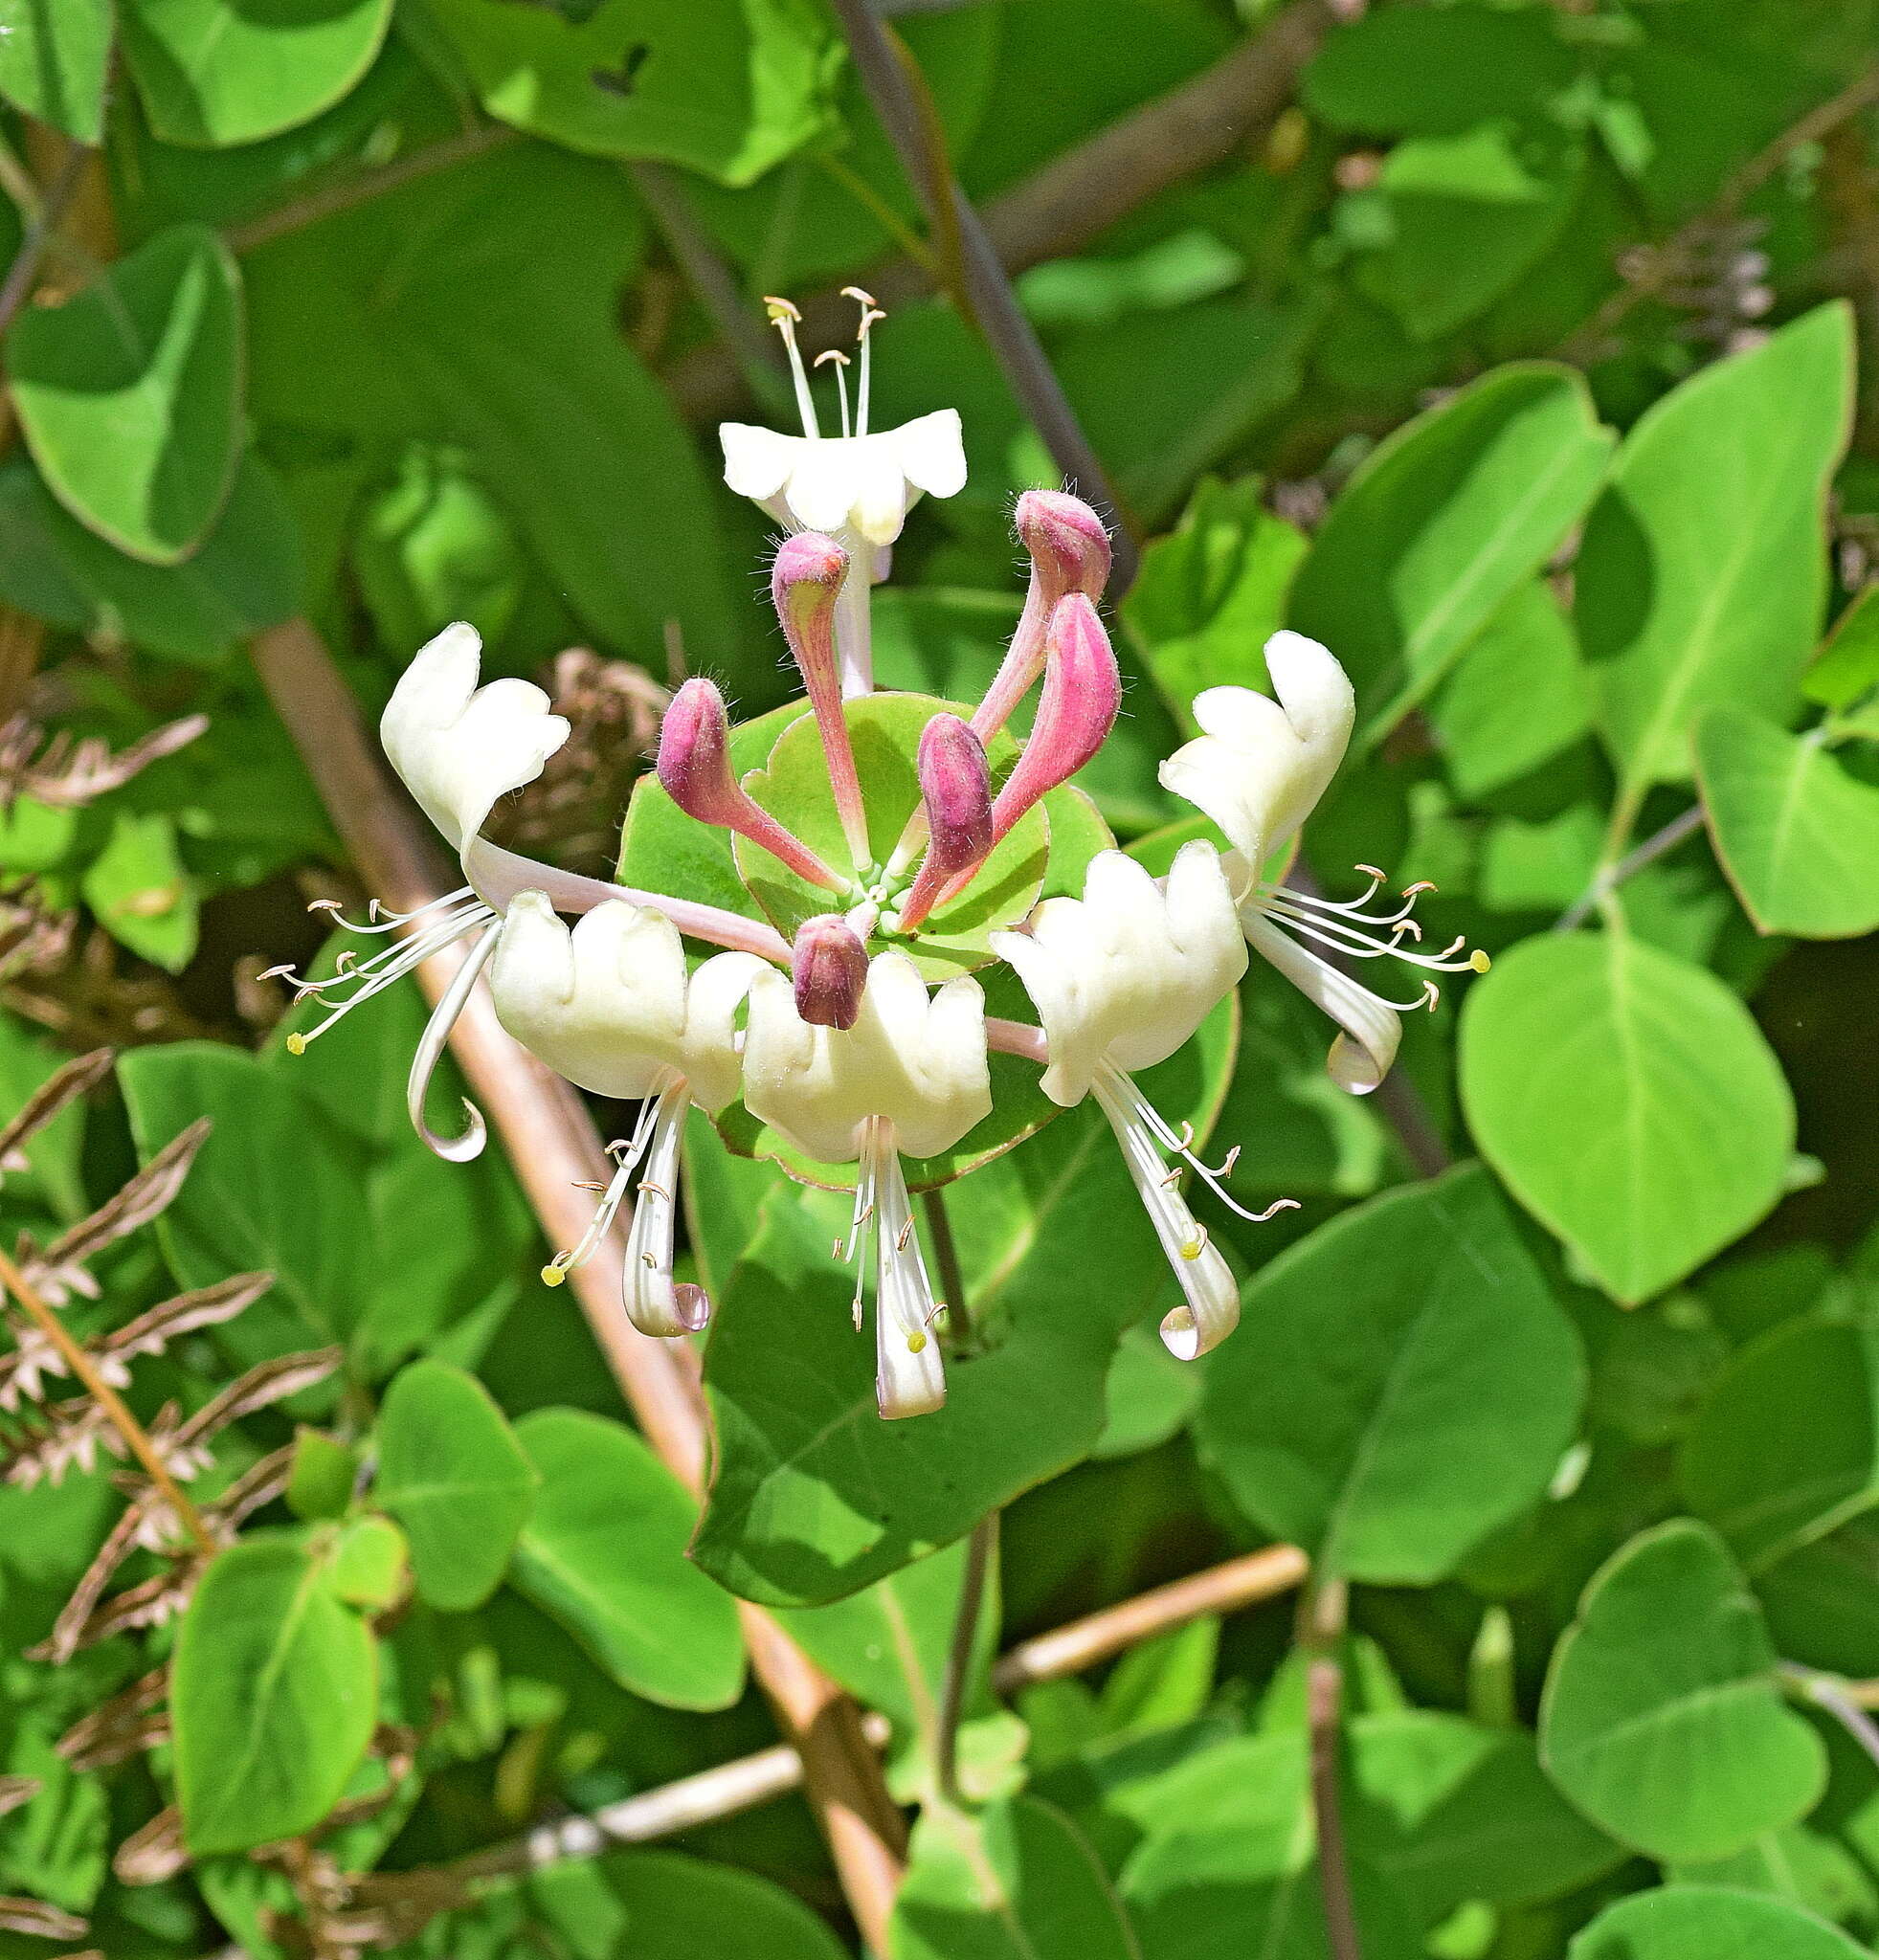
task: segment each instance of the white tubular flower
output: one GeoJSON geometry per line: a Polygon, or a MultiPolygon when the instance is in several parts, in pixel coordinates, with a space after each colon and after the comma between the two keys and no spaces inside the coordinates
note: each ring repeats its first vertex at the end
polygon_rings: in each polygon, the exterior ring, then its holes
{"type": "Polygon", "coordinates": [[[482,641],[474,627],[460,621],[444,629],[414,657],[398,682],[380,721],[380,736],[386,754],[411,792],[455,850],[462,856],[498,798],[537,779],[547,761],[569,738],[570,723],[550,710],[549,698],[539,687],[519,679],[502,679],[478,686],[482,641]]]}
{"type": "Polygon", "coordinates": [[[908,511],[922,493],[949,499],[962,488],[967,476],[958,412],[943,409],[888,431],[833,437],[787,434],[753,425],[727,423],[720,426],[727,485],[791,528],[851,535],[876,547],[890,546],[900,535],[908,511]]]}
{"type": "MultiPolygon", "coordinates": [[[[950,1148],[991,1110],[982,991],[971,978],[951,979],[930,995],[910,958],[890,950],[871,961],[858,1016],[847,1030],[803,1020],[792,983],[777,972],[761,973],[751,989],[744,1058],[744,1102],[750,1112],[822,1162],[859,1160],[854,1218],[847,1250],[861,1267],[861,1244],[872,1232],[877,1257],[877,1393],[882,1414],[894,1418],[939,1408],[945,1394],[941,1358],[929,1330],[938,1313],[913,1219],[900,1155],[932,1156],[950,1148]]],[[[858,1326],[861,1308],[863,1270],[855,1297],[858,1326]]]]}
{"type": "Polygon", "coordinates": [[[838,1165],[860,1157],[868,1120],[882,1117],[893,1125],[901,1151],[922,1158],[948,1150],[991,1111],[982,991],[976,981],[963,977],[948,981],[930,995],[911,958],[889,950],[871,960],[858,1018],[848,1030],[807,1022],[797,1013],[794,988],[783,974],[766,969],[751,988],[744,1060],[744,1101],[752,1115],[777,1128],[813,1158],[838,1165]]]}
{"type": "Polygon", "coordinates": [[[689,975],[678,929],[662,913],[616,900],[598,904],[569,929],[544,894],[529,890],[512,900],[501,930],[490,973],[491,997],[503,1027],[557,1072],[585,1089],[622,1100],[649,1100],[632,1138],[611,1147],[617,1163],[590,1229],[575,1249],[558,1255],[542,1276],[555,1285],[598,1249],[644,1158],[626,1250],[623,1291],[628,1319],[643,1333],[667,1338],[704,1325],[710,1308],[699,1288],[674,1284],[673,1238],[679,1160],[686,1109],[695,1101],[715,1113],[739,1090],[736,1013],[765,963],[747,952],[716,954],[689,975]]]}
{"type": "Polygon", "coordinates": [[[1085,1098],[1106,1062],[1130,1071],[1154,1065],[1180,1048],[1246,969],[1246,951],[1219,855],[1197,839],[1181,847],[1164,882],[1119,850],[1103,851],[1088,865],[1083,899],[1048,899],[1031,914],[1024,930],[993,933],[991,948],[1016,969],[1040,1012],[1051,1054],[1040,1086],[1055,1101],[1067,1108],[1085,1098]]]}
{"type": "Polygon", "coordinates": [[[1246,969],[1246,952],[1226,874],[1216,849],[1198,839],[1181,847],[1164,881],[1120,852],[1105,852],[1091,861],[1082,900],[1049,899],[1033,913],[1024,932],[995,933],[992,947],[1016,969],[1037,1006],[1048,1043],[1049,1060],[1040,1085],[1055,1102],[1069,1107],[1093,1091],[1117,1138],[1128,1169],[1185,1298],[1161,1323],[1162,1341],[1178,1358],[1192,1360],[1222,1341],[1239,1322],[1239,1290],[1230,1268],[1178,1192],[1179,1164],[1172,1172],[1164,1152],[1193,1168],[1222,1201],[1244,1217],[1264,1218],[1290,1199],[1256,1215],[1237,1204],[1219,1184],[1238,1153],[1214,1171],[1193,1155],[1190,1132],[1175,1133],[1155,1112],[1126,1071],[1153,1065],[1180,1048],[1246,969]]]}
{"type": "Polygon", "coordinates": [[[885,575],[908,511],[922,494],[950,499],[963,487],[968,474],[957,411],[939,410],[891,430],[870,433],[871,327],[884,317],[865,292],[852,286],[843,290],[861,305],[858,390],[851,414],[846,354],[831,349],[816,361],[836,363],[841,434],[824,437],[796,338],[797,309],[786,300],[767,299],[768,311],[787,348],[802,432],[798,436],[734,421],[720,427],[727,485],[791,529],[827,533],[846,553],[854,568],[844,589],[835,629],[844,696],[867,693],[872,683],[869,592],[885,575]]]}
{"type": "Polygon", "coordinates": [[[1332,902],[1295,887],[1264,882],[1259,874],[1268,855],[1290,840],[1331,783],[1346,752],[1354,719],[1354,691],[1338,662],[1324,646],[1294,632],[1280,632],[1265,643],[1265,659],[1278,700],[1233,685],[1206,689],[1193,703],[1205,733],[1160,765],[1159,781],[1215,820],[1236,848],[1226,860],[1239,901],[1241,924],[1251,947],[1340,1024],[1327,1065],[1334,1081],[1353,1094],[1367,1094],[1379,1084],[1398,1054],[1403,1012],[1437,1005],[1439,987],[1426,978],[1413,1000],[1389,1000],[1352,977],[1339,963],[1387,957],[1430,972],[1488,969],[1486,952],[1464,953],[1464,938],[1436,953],[1420,952],[1420,928],[1411,915],[1425,883],[1405,887],[1401,905],[1376,913],[1366,910],[1384,881],[1384,873],[1362,865],[1371,885],[1353,902],[1332,902]]]}
{"type": "Polygon", "coordinates": [[[1292,836],[1333,778],[1347,748],[1354,719],[1354,693],[1341,666],[1321,643],[1286,630],[1268,639],[1264,654],[1278,700],[1241,686],[1220,686],[1205,690],[1193,702],[1194,716],[1205,732],[1159,765],[1161,785],[1199,808],[1218,824],[1241,856],[1241,879],[1256,878],[1264,858],[1292,836]]]}

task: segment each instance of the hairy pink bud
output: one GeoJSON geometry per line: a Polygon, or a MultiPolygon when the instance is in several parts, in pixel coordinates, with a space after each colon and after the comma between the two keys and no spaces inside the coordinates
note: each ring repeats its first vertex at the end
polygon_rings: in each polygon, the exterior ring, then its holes
{"type": "Polygon", "coordinates": [[[1016,529],[1033,562],[1025,606],[1004,661],[973,719],[973,728],[984,741],[1004,724],[1044,667],[1046,628],[1061,598],[1077,591],[1093,600],[1101,596],[1110,569],[1111,552],[1107,530],[1088,504],[1065,493],[1034,489],[1019,497],[1015,515],[1016,529]]]}
{"type": "Polygon", "coordinates": [[[845,1031],[852,1028],[859,1017],[869,964],[863,942],[840,916],[827,913],[806,920],[796,932],[792,958],[795,1006],[803,1021],[845,1031]]]}
{"type": "Polygon", "coordinates": [[[659,780],[677,806],[700,821],[731,830],[762,847],[808,881],[831,890],[845,890],[845,882],[811,850],[752,799],[735,779],[730,759],[728,716],[720,690],[708,679],[694,677],[679,688],[662,721],[656,768],[659,780]]]}
{"type": "Polygon", "coordinates": [[[1069,591],[1079,591],[1093,600],[1101,597],[1110,570],[1111,547],[1107,528],[1090,505],[1065,493],[1033,489],[1020,496],[1015,513],[1015,527],[1030,555],[1050,605],[1069,591]]]}
{"type": "Polygon", "coordinates": [[[772,576],[772,598],[814,712],[829,768],[835,802],[857,872],[865,869],[870,856],[862,799],[842,707],[835,622],[841,590],[850,569],[848,555],[835,540],[818,532],[803,532],[786,539],[778,550],[772,576]]]}
{"type": "Polygon", "coordinates": [[[1058,601],[1047,627],[1044,683],[1037,718],[1019,761],[998,794],[992,813],[995,836],[1002,837],[1033,804],[1093,759],[1112,728],[1120,708],[1121,683],[1116,658],[1089,597],[1074,592],[1058,601]]]}
{"type": "Polygon", "coordinates": [[[949,884],[981,861],[995,843],[990,770],[983,746],[970,727],[956,717],[942,713],[928,723],[920,740],[917,767],[929,839],[927,856],[899,913],[898,929],[911,932],[923,923],[949,884]]]}

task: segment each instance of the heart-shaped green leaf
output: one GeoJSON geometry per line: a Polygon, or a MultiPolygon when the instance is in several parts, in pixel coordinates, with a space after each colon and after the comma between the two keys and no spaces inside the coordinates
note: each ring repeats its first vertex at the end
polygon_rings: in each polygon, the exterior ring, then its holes
{"type": "Polygon", "coordinates": [[[1853,773],[1842,753],[1826,746],[1823,730],[1794,736],[1761,715],[1724,706],[1706,713],[1696,727],[1696,767],[1704,805],[1724,867],[1758,930],[1817,938],[1853,937],[1879,927],[1879,785],[1853,773]]]}
{"type": "Polygon", "coordinates": [[[24,435],[48,487],[78,519],[129,555],[156,565],[175,565],[202,544],[229,494],[239,455],[242,361],[238,278],[234,259],[215,234],[193,223],[163,231],[60,306],[26,309],[6,336],[6,362],[24,435]]]}
{"type": "Polygon", "coordinates": [[[1794,1134],[1793,1100],[1774,1056],[1737,995],[1715,977],[1624,932],[1538,936],[1516,947],[1469,989],[1461,1024],[1461,1086],[1464,1104],[1482,1151],[1522,1204],[1577,1251],[1615,1298],[1632,1303],[1663,1290],[1755,1223],[1780,1194],[1794,1134]]]}
{"type": "Polygon", "coordinates": [[[1785,1704],[1774,1673],[1776,1656],[1756,1602],[1723,1543],[1705,1526],[1679,1519],[1644,1533],[1618,1552],[1586,1587],[1577,1620],[1555,1649],[1541,1711],[1540,1756],[1550,1774],[1575,1805],[1613,1835],[1659,1860],[1689,1861],[1725,1857],[1807,1812],[1825,1781],[1825,1753],[1814,1730],[1785,1704]]]}

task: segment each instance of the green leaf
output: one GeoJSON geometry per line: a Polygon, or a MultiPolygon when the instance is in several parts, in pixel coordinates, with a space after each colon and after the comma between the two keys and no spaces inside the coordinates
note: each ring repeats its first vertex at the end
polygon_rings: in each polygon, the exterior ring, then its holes
{"type": "Polygon", "coordinates": [[[466,1611],[481,1603],[498,1585],[535,1500],[538,1478],[511,1428],[484,1388],[472,1375],[441,1362],[427,1359],[408,1366],[391,1382],[379,1416],[375,1500],[405,1527],[419,1596],[442,1611],[466,1611]]]}
{"type": "Polygon", "coordinates": [[[1549,1773],[1577,1807],[1617,1838],[1660,1860],[1695,1860],[1726,1857],[1804,1814],[1820,1796],[1825,1778],[1825,1753],[1813,1728],[1785,1705],[1774,1673],[1776,1658],[1758,1609],[1723,1544],[1704,1525],[1674,1520],[1634,1539],[1605,1565],[1587,1587],[1577,1622],[1558,1642],[1549,1671],[1540,1721],[1541,1758],[1549,1773]]]}
{"type": "Polygon", "coordinates": [[[357,1169],[314,1104],[255,1058],[221,1044],[187,1042],[135,1049],[120,1058],[119,1075],[140,1157],[145,1162],[198,1117],[209,1116],[213,1125],[179,1194],[163,1214],[157,1231],[178,1282],[190,1287],[212,1284],[236,1270],[271,1271],[277,1278],[272,1291],[216,1335],[246,1363],[318,1342],[345,1341],[356,1325],[371,1284],[369,1244],[355,1229],[367,1204],[357,1169]]]}
{"type": "MultiPolygon", "coordinates": [[[[852,1276],[830,1258],[830,1240],[847,1228],[851,1202],[778,1187],[764,1205],[760,1229],[732,1274],[706,1347],[705,1378],[718,1445],[716,1477],[694,1550],[701,1565],[732,1590],[772,1606],[813,1605],[842,1597],[964,1534],[984,1512],[1085,1455],[1104,1429],[1107,1370],[1119,1332],[1174,1286],[1106,1124],[1094,1108],[1085,1105],[947,1191],[972,1307],[971,1359],[951,1367],[946,1407],[915,1421],[883,1422],[876,1407],[874,1340],[851,1328],[852,1276]],[[1092,1292],[1084,1264],[1091,1243],[1102,1244],[1104,1283],[1092,1292]]],[[[1189,1048],[1139,1080],[1171,1123],[1186,1118],[1205,1136],[1233,1054],[1230,1025],[1215,1015],[1189,1048]]]]}
{"type": "Polygon", "coordinates": [[[110,0],[0,0],[0,98],[84,145],[100,145],[104,129],[104,95],[109,67],[113,25],[110,0]]]}
{"type": "Polygon", "coordinates": [[[1802,693],[1811,701],[1840,711],[1849,708],[1879,685],[1879,586],[1868,584],[1856,593],[1802,679],[1802,693]]]}
{"type": "Polygon", "coordinates": [[[28,460],[19,457],[0,468],[0,597],[42,620],[109,641],[123,639],[150,652],[199,663],[219,660],[251,635],[299,612],[303,589],[299,527],[275,474],[250,452],[240,460],[227,502],[200,548],[181,564],[156,567],[127,556],[79,523],[50,495],[28,460]]]}
{"type": "Polygon", "coordinates": [[[1758,1571],[1803,1545],[1810,1544],[1879,1502],[1879,1328],[1812,1317],[1774,1328],[1740,1350],[1714,1384],[1681,1449],[1678,1481],[1690,1509],[1713,1526],[1750,1571],[1758,1571]]]}
{"type": "Polygon", "coordinates": [[[1794,1135],[1793,1103],[1778,1063],[1739,998],[1717,979],[1625,933],[1542,935],[1520,944],[1469,990],[1461,1023],[1460,1069],[1463,1102],[1482,1151],[1522,1204],[1580,1255],[1613,1297],[1633,1303],[1665,1289],[1753,1225],[1779,1197],[1794,1135]]]}
{"type": "Polygon", "coordinates": [[[888,1936],[889,1960],[1140,1960],[1141,1949],[1093,1849],[1065,1815],[1034,1797],[1020,1796],[995,1803],[975,1815],[946,1808],[928,1808],[915,1831],[906,1876],[897,1898],[888,1936]]]}
{"type": "Polygon", "coordinates": [[[204,1574],[178,1629],[169,1696],[176,1782],[187,1841],[197,1856],[238,1851],[310,1830],[336,1805],[370,1740],[377,1713],[376,1658],[370,1635],[359,1617],[333,1595],[325,1576],[302,1548],[278,1541],[256,1540],[219,1553],[204,1574]]]}
{"type": "Polygon", "coordinates": [[[1868,1951],[1826,1922],[1779,1901],[1730,1889],[1679,1885],[1634,1895],[1608,1907],[1570,1945],[1570,1960],[1859,1960],[1868,1951]]]}
{"type": "Polygon", "coordinates": [[[1577,565],[1575,608],[1581,644],[1592,669],[1603,733],[1625,784],[1636,792],[1654,783],[1689,777],[1689,730],[1702,709],[1720,704],[1786,719],[1822,623],[1828,573],[1823,528],[1823,500],[1847,436],[1853,352],[1851,312],[1838,301],[1813,310],[1756,349],[1709,366],[1651,407],[1625,438],[1604,494],[1591,511],[1577,565]]]}
{"type": "Polygon", "coordinates": [[[155,565],[175,565],[203,544],[231,489],[240,451],[242,364],[239,283],[235,261],[216,234],[196,224],[163,231],[61,305],[25,309],[7,333],[6,361],[24,436],[48,488],[83,523],[130,556],[155,565]]]}
{"type": "Polygon", "coordinates": [[[1415,340],[1436,340],[1480,315],[1552,247],[1573,211],[1586,163],[1582,143],[1545,118],[1528,122],[1484,122],[1460,134],[1413,137],[1389,150],[1375,187],[1355,193],[1356,223],[1346,213],[1346,229],[1378,234],[1376,246],[1355,257],[1354,284],[1396,315],[1415,340]]]}
{"type": "Polygon", "coordinates": [[[194,955],[198,935],[197,890],[181,863],[174,822],[168,815],[156,812],[142,813],[121,811],[115,815],[105,847],[87,868],[81,882],[83,897],[101,925],[120,943],[169,972],[180,972],[194,955]]]}
{"type": "Polygon", "coordinates": [[[390,1519],[369,1515],[355,1520],[343,1528],[332,1551],[331,1586],[339,1598],[354,1605],[378,1610],[393,1605],[405,1585],[409,1566],[407,1538],[390,1519]]]}
{"type": "Polygon", "coordinates": [[[779,1885],[731,1866],[665,1851],[611,1851],[596,1859],[558,1862],[529,1877],[527,1939],[558,1935],[557,1948],[572,1960],[608,1960],[630,1952],[633,1960],[845,1960],[845,1949],[819,1917],[779,1885]]]}
{"type": "Polygon", "coordinates": [[[429,11],[446,34],[491,116],[571,148],[602,156],[657,159],[681,165],[730,186],[746,186],[821,130],[825,119],[826,29],[803,0],[606,0],[579,9],[518,8],[502,0],[427,0],[429,11]]]}
{"type": "Polygon", "coordinates": [[[1574,370],[1542,364],[1504,365],[1397,431],[1372,453],[1335,501],[1292,589],[1287,623],[1329,645],[1353,676],[1367,739],[1374,740],[1426,696],[1518,586],[1530,580],[1578,521],[1603,478],[1614,438],[1599,422],[1582,377],[1574,370]]]}
{"type": "Polygon", "coordinates": [[[1841,754],[1825,746],[1823,729],[1793,736],[1757,713],[1716,706],[1696,722],[1696,769],[1703,801],[1724,868],[1759,932],[1838,939],[1862,935],[1879,926],[1879,787],[1851,772],[1841,754]]]}
{"type": "Polygon", "coordinates": [[[1477,800],[1521,778],[1577,742],[1591,726],[1591,701],[1571,623],[1542,578],[1515,587],[1426,702],[1424,709],[1451,784],[1463,799],[1477,800]]]}
{"type": "Polygon", "coordinates": [[[731,1705],[743,1688],[744,1660],[735,1603],[688,1561],[687,1548],[696,1515],[692,1500],[637,1434],[595,1414],[551,1408],[526,1416],[516,1429],[523,1449],[541,1480],[535,1505],[515,1551],[510,1583],[566,1626],[615,1681],[645,1698],[674,1708],[714,1709],[731,1705]]]}
{"type": "Polygon", "coordinates": [[[1386,1195],[1338,1217],[1276,1258],[1248,1287],[1243,1325],[1211,1359],[1195,1430],[1201,1450],[1243,1509],[1273,1534],[1301,1544],[1321,1574],[1394,1584],[1440,1580],[1480,1540],[1540,1495],[1575,1433],[1585,1386],[1579,1346],[1489,1176],[1476,1165],[1386,1195]]]}
{"type": "Polygon", "coordinates": [[[1190,733],[1197,732],[1189,712],[1194,696],[1214,684],[1263,685],[1264,679],[1260,648],[1284,624],[1286,595],[1309,543],[1296,527],[1261,507],[1262,481],[1254,478],[1229,485],[1210,478],[1198,484],[1175,530],[1146,547],[1138,578],[1123,601],[1122,616],[1130,635],[1143,651],[1152,678],[1190,733]]]}
{"type": "Polygon", "coordinates": [[[357,1453],[344,1441],[303,1424],[297,1429],[285,1502],[295,1516],[307,1521],[341,1517],[351,1505],[359,1467],[357,1453]]]}
{"type": "Polygon", "coordinates": [[[227,0],[123,0],[123,26],[125,56],[154,134],[166,143],[216,148],[252,143],[307,122],[348,93],[377,57],[391,22],[395,0],[279,0],[262,7],[231,6],[227,0]]]}
{"type": "MultiPolygon", "coordinates": [[[[324,1137],[364,1189],[353,1212],[360,1307],[353,1343],[360,1367],[376,1378],[415,1351],[436,1352],[464,1365],[473,1364],[495,1325],[539,1271],[539,1230],[504,1156],[492,1149],[469,1165],[438,1160],[414,1134],[406,1106],[406,1078],[429,1013],[415,986],[402,984],[325,1031],[298,1058],[284,1049],[289,1032],[306,1033],[325,1017],[316,1001],[292,1009],[272,1036],[265,1062],[271,1078],[314,1112],[313,1134],[324,1137]]],[[[464,1083],[448,1055],[441,1059],[432,1085],[431,1121],[447,1131],[460,1122],[464,1083]]],[[[345,935],[335,935],[313,965],[316,974],[328,974],[345,935]]]]}

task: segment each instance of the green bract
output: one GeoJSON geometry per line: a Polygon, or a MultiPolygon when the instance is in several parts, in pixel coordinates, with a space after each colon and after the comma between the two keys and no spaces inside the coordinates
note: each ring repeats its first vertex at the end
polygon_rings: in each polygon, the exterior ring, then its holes
{"type": "MultiPolygon", "coordinates": [[[[813,714],[794,702],[732,729],[731,757],[746,791],[839,872],[857,879],[851,904],[878,879],[921,804],[915,759],[921,731],[937,713],[970,716],[971,705],[915,694],[881,693],[843,703],[866,807],[872,863],[857,868],[845,844],[813,714]]],[[[878,930],[867,942],[869,951],[906,950],[930,983],[976,971],[986,989],[987,1013],[1031,1019],[1030,1004],[1012,973],[992,965],[989,933],[1020,923],[1041,898],[1079,894],[1090,860],[1115,839],[1084,791],[1066,785],[1051,791],[1012,829],[956,900],[940,906],[915,936],[878,930]]],[[[789,939],[805,919],[845,908],[841,897],[801,880],[760,847],[685,814],[650,773],[637,784],[626,819],[616,877],[622,884],[707,902],[773,924],[789,939]]],[[[995,1109],[953,1150],[939,1158],[907,1162],[908,1186],[916,1191],[948,1183],[1014,1146],[1061,1112],[1039,1089],[1036,1066],[997,1053],[990,1058],[995,1109]]],[[[772,1160],[802,1182],[841,1190],[854,1184],[853,1167],[817,1164],[735,1102],[716,1119],[721,1136],[737,1154],[772,1160]]],[[[1002,732],[987,746],[995,784],[1017,759],[1018,744],[1002,732]]],[[[892,888],[911,885],[917,854],[892,888]]]]}

